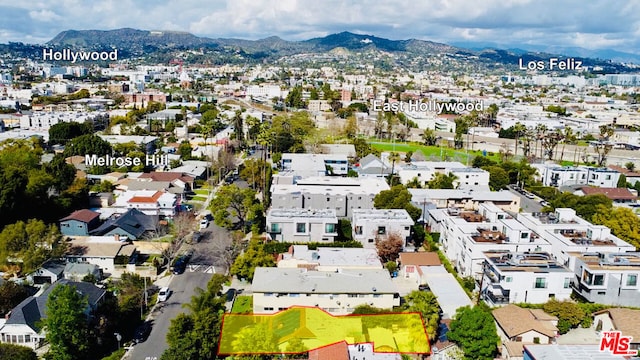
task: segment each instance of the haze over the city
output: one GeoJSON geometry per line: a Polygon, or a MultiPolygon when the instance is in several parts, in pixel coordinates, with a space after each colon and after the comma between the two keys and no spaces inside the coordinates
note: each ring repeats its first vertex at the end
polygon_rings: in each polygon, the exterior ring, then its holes
{"type": "Polygon", "coordinates": [[[630,0],[613,3],[606,1],[569,1],[495,0],[472,2],[460,0],[446,1],[431,1],[407,5],[394,1],[361,0],[346,2],[334,0],[311,2],[298,0],[272,1],[224,0],[207,1],[203,0],[168,1],[113,0],[89,1],[72,0],[19,2],[0,0],[0,11],[3,19],[0,25],[0,43],[13,42],[44,43],[63,30],[134,28],[138,29],[186,31],[201,36],[258,39],[270,36],[279,36],[288,40],[301,40],[344,31],[374,35],[394,39],[416,38],[472,47],[489,46],[543,50],[577,47],[595,50],[609,49],[640,55],[640,2],[630,0]]]}

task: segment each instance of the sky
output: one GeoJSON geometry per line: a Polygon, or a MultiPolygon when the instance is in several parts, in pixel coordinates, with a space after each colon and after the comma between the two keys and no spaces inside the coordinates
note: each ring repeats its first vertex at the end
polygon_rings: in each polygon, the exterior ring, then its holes
{"type": "Polygon", "coordinates": [[[640,1],[576,0],[438,0],[415,1],[389,0],[171,0],[32,0],[26,1],[0,0],[0,43],[15,41],[30,43],[45,43],[63,30],[106,30],[127,27],[146,30],[177,30],[214,38],[227,37],[258,39],[275,35],[288,40],[303,40],[344,31],[377,36],[392,39],[424,39],[451,44],[480,42],[512,47],[524,44],[549,46],[580,47],[590,49],[609,49],[640,54],[640,1]]]}

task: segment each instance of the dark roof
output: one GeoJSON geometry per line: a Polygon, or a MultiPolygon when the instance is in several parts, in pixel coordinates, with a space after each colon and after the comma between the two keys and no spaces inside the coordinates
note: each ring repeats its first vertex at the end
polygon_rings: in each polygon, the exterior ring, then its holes
{"type": "Polygon", "coordinates": [[[637,198],[629,189],[625,188],[612,188],[592,187],[588,187],[586,186],[581,188],[581,191],[586,195],[599,194],[603,194],[608,198],[612,200],[636,200],[637,198]]]}
{"type": "Polygon", "coordinates": [[[59,277],[63,272],[66,264],[64,261],[54,260],[49,260],[42,264],[41,268],[45,269],[49,271],[59,277]]]}
{"type": "Polygon", "coordinates": [[[100,213],[96,212],[86,209],[82,209],[80,210],[75,211],[66,217],[61,219],[60,220],[60,221],[75,220],[83,222],[88,223],[99,217],[100,213]]]}
{"type": "Polygon", "coordinates": [[[181,172],[150,172],[148,173],[144,173],[140,175],[139,179],[151,179],[154,181],[166,181],[171,182],[178,179],[183,181],[189,183],[194,181],[194,177],[185,174],[181,172]]]}
{"type": "Polygon", "coordinates": [[[129,209],[127,212],[117,217],[113,217],[104,222],[101,226],[91,232],[90,235],[103,235],[111,231],[116,228],[120,228],[130,234],[137,238],[143,235],[147,231],[156,231],[156,222],[154,217],[147,215],[136,209],[129,209]]]}
{"type": "Polygon", "coordinates": [[[54,288],[60,285],[67,285],[75,287],[81,293],[87,297],[89,305],[95,305],[104,295],[106,291],[97,287],[91,283],[85,282],[78,282],[70,281],[65,278],[54,283],[46,289],[43,293],[36,297],[30,296],[12,309],[11,314],[6,324],[23,324],[27,325],[37,332],[41,331],[38,324],[42,318],[46,318],[46,305],[49,295],[54,288]]]}

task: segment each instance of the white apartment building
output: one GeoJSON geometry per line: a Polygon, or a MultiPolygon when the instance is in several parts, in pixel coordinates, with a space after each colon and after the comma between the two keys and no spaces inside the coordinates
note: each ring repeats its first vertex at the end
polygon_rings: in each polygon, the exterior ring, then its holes
{"type": "Polygon", "coordinates": [[[592,252],[594,253],[572,253],[571,256],[575,257],[575,275],[573,286],[575,291],[590,302],[610,305],[625,306],[638,306],[640,297],[640,288],[637,277],[640,273],[640,252],[612,253],[592,252]]]}
{"type": "Polygon", "coordinates": [[[351,218],[353,209],[373,209],[373,199],[380,191],[389,190],[389,186],[384,179],[374,178],[318,177],[300,179],[294,184],[279,184],[275,183],[271,186],[272,200],[272,209],[287,209],[291,208],[310,209],[335,209],[337,218],[351,218]]]}
{"type": "Polygon", "coordinates": [[[505,212],[482,204],[478,211],[468,212],[462,212],[454,208],[443,216],[440,226],[441,232],[440,239],[444,253],[461,276],[475,276],[478,280],[483,272],[483,266],[485,259],[484,253],[488,251],[535,252],[549,252],[551,248],[549,243],[535,235],[534,232],[505,212]]]}
{"type": "Polygon", "coordinates": [[[634,246],[613,235],[608,227],[600,225],[594,225],[576,215],[575,210],[566,208],[558,208],[552,213],[519,213],[517,217],[518,221],[528,228],[532,229],[538,237],[548,242],[551,246],[551,254],[562,264],[573,270],[575,265],[569,253],[585,253],[592,252],[615,253],[636,251],[634,246]]]}
{"type": "Polygon", "coordinates": [[[281,209],[276,208],[268,210],[266,218],[266,230],[273,241],[297,243],[304,242],[333,242],[338,235],[337,231],[338,221],[335,209],[302,209],[298,208],[286,209],[281,209]]]}
{"type": "Polygon", "coordinates": [[[83,123],[87,121],[92,121],[99,117],[104,117],[108,118],[108,114],[101,112],[86,112],[64,111],[56,111],[54,112],[34,112],[29,115],[24,115],[20,117],[20,128],[24,130],[47,130],[52,126],[59,123],[72,122],[83,123]]]}
{"type": "Polygon", "coordinates": [[[481,204],[492,204],[505,211],[518,212],[520,208],[520,197],[507,190],[493,191],[483,190],[475,191],[456,189],[408,189],[412,196],[412,202],[420,208],[429,208],[428,204],[433,204],[437,208],[441,209],[446,208],[456,208],[462,210],[478,210],[481,204]]]}
{"type": "Polygon", "coordinates": [[[350,270],[361,269],[381,269],[383,266],[375,249],[365,248],[343,248],[319,247],[315,250],[311,250],[305,245],[292,245],[286,253],[279,254],[277,263],[277,267],[282,268],[306,268],[310,270],[325,271],[330,271],[334,272],[340,269],[350,270]]]}
{"type": "Polygon", "coordinates": [[[346,176],[348,172],[348,158],[346,154],[323,154],[301,153],[283,153],[281,162],[283,173],[291,172],[291,176],[303,178],[307,177],[331,175],[346,176]]]}
{"type": "Polygon", "coordinates": [[[352,218],[351,222],[353,239],[360,242],[366,248],[375,248],[375,240],[386,240],[390,234],[398,234],[406,246],[411,234],[411,228],[415,223],[405,209],[356,209],[352,211],[352,218]]]}
{"type": "Polygon", "coordinates": [[[318,307],[334,315],[344,315],[352,313],[357,306],[365,304],[384,309],[391,309],[400,304],[400,298],[397,288],[391,280],[389,272],[385,269],[373,270],[366,269],[350,270],[341,270],[334,272],[307,271],[307,269],[271,268],[257,267],[252,284],[254,314],[268,314],[283,310],[293,306],[318,307]]]}
{"type": "Polygon", "coordinates": [[[573,271],[556,262],[554,258],[547,253],[537,252],[516,253],[505,251],[490,251],[484,253],[485,257],[481,294],[484,300],[491,306],[496,306],[511,303],[545,303],[551,298],[562,300],[569,299],[572,292],[571,283],[573,276],[573,271]]]}
{"type": "Polygon", "coordinates": [[[442,173],[447,174],[452,173],[457,179],[453,182],[455,187],[461,189],[489,189],[489,172],[476,168],[470,168],[458,162],[428,162],[415,162],[399,167],[396,172],[403,184],[405,184],[417,178],[423,187],[428,181],[432,180],[436,173],[442,173]]]}
{"type": "Polygon", "coordinates": [[[588,185],[600,187],[616,187],[621,173],[609,168],[600,168],[561,166],[553,164],[545,164],[543,165],[532,165],[538,169],[539,177],[544,186],[550,186],[557,187],[577,185],[588,185]]]}
{"type": "Polygon", "coordinates": [[[282,97],[282,91],[279,85],[261,84],[263,85],[251,85],[247,86],[245,93],[247,97],[271,99],[275,97],[279,98],[282,97]]]}

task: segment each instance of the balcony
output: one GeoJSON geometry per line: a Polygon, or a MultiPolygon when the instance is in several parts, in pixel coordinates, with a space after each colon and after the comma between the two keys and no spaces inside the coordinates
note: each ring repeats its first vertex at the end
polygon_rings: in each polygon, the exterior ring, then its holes
{"type": "Polygon", "coordinates": [[[502,305],[509,304],[509,291],[507,291],[505,295],[505,293],[497,293],[497,294],[490,291],[487,291],[483,294],[484,300],[494,305],[502,305]]]}

